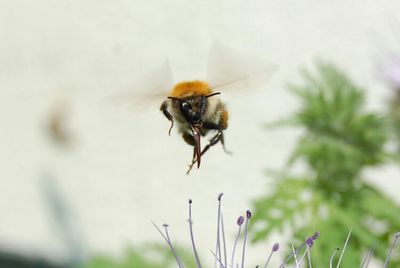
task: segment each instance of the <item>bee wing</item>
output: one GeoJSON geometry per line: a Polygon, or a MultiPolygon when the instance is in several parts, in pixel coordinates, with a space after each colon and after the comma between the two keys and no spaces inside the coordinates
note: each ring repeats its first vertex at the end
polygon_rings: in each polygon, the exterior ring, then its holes
{"type": "Polygon", "coordinates": [[[131,85],[123,87],[129,89],[124,92],[118,93],[110,97],[111,102],[117,105],[123,105],[127,106],[133,110],[140,110],[154,107],[156,105],[161,105],[162,101],[167,97],[169,91],[173,85],[173,81],[171,68],[168,60],[167,60],[157,68],[144,74],[131,85]]]}
{"type": "Polygon", "coordinates": [[[261,60],[261,59],[249,56],[242,56],[241,53],[234,50],[218,42],[214,42],[210,49],[208,64],[208,73],[207,75],[211,88],[217,91],[229,92],[230,95],[235,95],[244,90],[255,89],[260,87],[266,83],[278,69],[277,65],[261,60]]]}

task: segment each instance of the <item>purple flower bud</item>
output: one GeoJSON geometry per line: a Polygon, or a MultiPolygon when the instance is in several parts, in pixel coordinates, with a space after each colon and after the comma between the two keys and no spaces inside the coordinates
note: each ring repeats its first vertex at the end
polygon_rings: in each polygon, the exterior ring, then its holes
{"type": "Polygon", "coordinates": [[[318,233],[317,231],[312,237],[313,240],[316,240],[320,235],[319,231],[318,233]]]}
{"type": "Polygon", "coordinates": [[[221,199],[223,195],[223,193],[220,193],[218,196],[218,201],[221,201],[221,199]]]}
{"type": "Polygon", "coordinates": [[[237,220],[237,225],[240,226],[242,225],[244,221],[244,217],[242,216],[240,216],[237,220]]]}
{"type": "Polygon", "coordinates": [[[166,224],[161,225],[166,228],[169,227],[169,226],[170,225],[166,224]]]}
{"type": "Polygon", "coordinates": [[[305,240],[307,241],[305,241],[308,246],[308,247],[312,247],[314,242],[319,236],[320,235],[319,232],[317,232],[310,237],[305,240]]]}
{"type": "Polygon", "coordinates": [[[192,199],[189,199],[189,204],[192,204],[192,199]]]}
{"type": "Polygon", "coordinates": [[[248,210],[247,209],[246,214],[247,219],[250,219],[252,215],[250,211],[248,210]]]}
{"type": "Polygon", "coordinates": [[[306,244],[309,246],[307,247],[312,247],[313,245],[313,241],[312,237],[308,238],[307,237],[306,244]]]}
{"type": "Polygon", "coordinates": [[[275,243],[272,248],[273,253],[274,252],[278,251],[279,247],[279,243],[275,243]]]}

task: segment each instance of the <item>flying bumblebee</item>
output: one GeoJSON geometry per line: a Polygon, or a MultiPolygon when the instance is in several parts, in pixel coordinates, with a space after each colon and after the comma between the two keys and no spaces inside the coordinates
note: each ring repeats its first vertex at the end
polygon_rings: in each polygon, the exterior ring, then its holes
{"type": "Polygon", "coordinates": [[[196,81],[182,82],[177,84],[173,89],[168,99],[163,102],[160,109],[166,117],[171,123],[169,135],[175,120],[178,124],[178,128],[185,142],[193,147],[193,157],[187,173],[189,173],[193,165],[197,162],[197,167],[200,168],[201,157],[210,147],[220,142],[226,152],[228,152],[225,147],[223,131],[228,127],[228,113],[223,103],[216,96],[221,92],[213,92],[206,82],[195,80],[196,81]],[[201,136],[205,136],[209,131],[213,131],[217,132],[211,138],[208,144],[201,150],[201,136]]]}
{"type": "Polygon", "coordinates": [[[235,51],[219,43],[214,43],[211,47],[209,54],[208,71],[208,77],[207,82],[199,80],[185,81],[172,86],[171,72],[168,61],[159,69],[142,78],[142,84],[153,93],[140,97],[136,95],[126,96],[124,99],[137,107],[148,106],[148,101],[161,100],[165,93],[159,94],[160,89],[168,87],[172,89],[160,106],[160,110],[170,122],[169,136],[175,122],[183,140],[193,148],[193,155],[187,174],[191,171],[192,167],[197,163],[197,168],[200,167],[202,156],[214,145],[221,143],[225,152],[230,153],[225,147],[224,132],[227,128],[229,115],[225,105],[220,99],[218,95],[225,92],[231,95],[243,90],[258,88],[268,81],[277,68],[274,64],[262,62],[259,58],[242,57],[235,51]],[[201,149],[201,138],[212,132],[208,144],[201,149]]]}

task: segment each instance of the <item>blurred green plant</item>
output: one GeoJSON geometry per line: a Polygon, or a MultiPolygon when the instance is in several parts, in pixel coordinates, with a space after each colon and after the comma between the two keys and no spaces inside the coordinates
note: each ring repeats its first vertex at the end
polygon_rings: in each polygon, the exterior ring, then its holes
{"type": "MultiPolygon", "coordinates": [[[[284,170],[299,162],[309,167],[303,176],[295,176],[286,171],[275,173],[271,193],[254,200],[254,218],[252,224],[253,242],[263,240],[272,232],[289,230],[300,240],[312,231],[319,230],[321,237],[313,249],[313,266],[326,268],[329,257],[334,249],[342,245],[348,231],[352,229],[351,240],[343,257],[343,267],[355,267],[359,266],[366,251],[373,246],[375,257],[384,260],[394,232],[400,230],[400,207],[374,186],[362,180],[362,173],[365,168],[382,164],[390,159],[390,153],[384,149],[388,139],[388,130],[385,118],[377,114],[363,111],[364,98],[363,89],[355,84],[341,71],[331,64],[317,63],[315,73],[305,70],[301,73],[304,79],[304,85],[289,85],[290,90],[300,98],[302,104],[300,108],[291,118],[279,122],[278,125],[288,125],[302,128],[303,132],[284,170]]],[[[400,259],[398,254],[393,257],[391,267],[400,267],[400,259]]]]}
{"type": "MultiPolygon", "coordinates": [[[[152,244],[150,245],[146,245],[139,247],[130,247],[125,250],[125,252],[121,258],[112,257],[103,255],[104,256],[99,255],[92,258],[79,268],[175,268],[176,266],[174,257],[170,254],[169,249],[157,244],[152,244]]],[[[184,263],[190,268],[194,268],[195,264],[192,258],[186,250],[178,246],[177,250],[180,254],[184,263]]]]}
{"type": "Polygon", "coordinates": [[[392,96],[390,98],[388,102],[388,120],[391,132],[391,137],[394,141],[396,145],[397,149],[397,153],[400,154],[400,85],[397,85],[393,90],[392,96]]]}
{"type": "Polygon", "coordinates": [[[390,53],[390,56],[383,61],[380,65],[379,72],[378,70],[379,75],[392,91],[389,101],[387,102],[388,106],[388,117],[391,129],[392,136],[393,140],[397,143],[397,151],[400,152],[400,54],[396,53],[390,53]]]}
{"type": "Polygon", "coordinates": [[[397,146],[397,152],[400,153],[400,89],[396,89],[394,95],[390,100],[389,103],[389,107],[388,116],[390,124],[392,136],[397,146]]]}

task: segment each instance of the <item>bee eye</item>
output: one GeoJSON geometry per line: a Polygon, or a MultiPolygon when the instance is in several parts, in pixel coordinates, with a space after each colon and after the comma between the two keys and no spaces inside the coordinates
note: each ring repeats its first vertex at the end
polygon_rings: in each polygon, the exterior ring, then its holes
{"type": "Polygon", "coordinates": [[[181,107],[182,110],[187,110],[191,109],[191,106],[188,102],[184,101],[186,102],[182,102],[181,107]]]}

